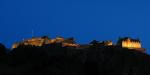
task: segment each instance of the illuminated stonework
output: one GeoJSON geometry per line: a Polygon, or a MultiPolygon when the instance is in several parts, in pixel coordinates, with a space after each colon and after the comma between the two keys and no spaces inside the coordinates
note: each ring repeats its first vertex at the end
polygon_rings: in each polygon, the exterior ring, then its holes
{"type": "Polygon", "coordinates": [[[141,44],[140,40],[136,39],[132,39],[127,37],[125,38],[120,38],[117,44],[121,46],[121,47],[130,48],[141,48],[141,44]]]}
{"type": "MultiPolygon", "coordinates": [[[[57,44],[61,43],[62,45],[62,47],[67,47],[65,46],[69,47],[72,47],[81,48],[81,45],[77,44],[76,43],[74,40],[74,38],[68,38],[66,39],[62,37],[57,37],[53,39],[48,38],[47,36],[42,36],[44,37],[38,37],[25,40],[24,40],[21,42],[20,42],[13,44],[12,48],[16,48],[21,45],[26,45],[37,46],[41,46],[49,44],[57,44]]],[[[101,42],[94,40],[89,44],[86,46],[92,46],[90,45],[97,46],[114,46],[112,47],[116,46],[118,47],[118,46],[123,48],[127,48],[133,50],[135,50],[143,52],[146,50],[143,48],[142,48],[140,40],[136,39],[132,39],[127,37],[123,38],[120,38],[115,46],[112,42],[113,41],[103,41],[101,42]]]]}
{"type": "Polygon", "coordinates": [[[41,46],[45,44],[49,44],[51,42],[50,39],[49,39],[46,37],[38,37],[40,38],[36,37],[38,38],[33,38],[25,40],[24,40],[21,42],[13,44],[12,48],[16,48],[20,45],[28,45],[37,46],[41,46]]]}
{"type": "Polygon", "coordinates": [[[65,47],[67,46],[72,47],[77,47],[81,45],[77,44],[73,44],[67,43],[62,43],[62,46],[65,47]]]}
{"type": "Polygon", "coordinates": [[[45,36],[43,37],[39,37],[28,39],[18,43],[13,44],[12,47],[12,48],[16,48],[21,45],[25,45],[38,46],[42,46],[48,44],[61,43],[62,43],[63,48],[65,46],[73,46],[74,47],[79,46],[79,44],[75,44],[74,40],[72,39],[65,39],[62,37],[57,37],[54,39],[49,39],[49,38],[45,36]]]}
{"type": "Polygon", "coordinates": [[[130,49],[135,50],[141,52],[145,52],[145,50],[146,49],[142,48],[141,43],[139,39],[133,39],[126,37],[124,38],[120,38],[117,43],[118,44],[116,45],[121,47],[130,49]]]}
{"type": "Polygon", "coordinates": [[[12,45],[12,49],[17,48],[20,44],[19,43],[15,43],[12,45]]]}
{"type": "Polygon", "coordinates": [[[134,41],[129,39],[125,41],[122,41],[122,47],[135,48],[141,48],[141,43],[138,41],[134,41]]]}
{"type": "Polygon", "coordinates": [[[103,41],[102,44],[103,42],[104,46],[112,46],[113,45],[112,41],[103,41]]]}

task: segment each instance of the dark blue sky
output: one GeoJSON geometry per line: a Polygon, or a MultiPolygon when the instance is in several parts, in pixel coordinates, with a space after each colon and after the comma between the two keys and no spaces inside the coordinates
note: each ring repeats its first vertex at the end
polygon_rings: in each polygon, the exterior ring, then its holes
{"type": "Polygon", "coordinates": [[[37,36],[47,35],[51,37],[61,36],[68,37],[75,37],[78,43],[88,43],[92,40],[94,39],[99,40],[113,40],[115,43],[120,35],[120,37],[128,36],[133,38],[137,38],[141,39],[143,47],[144,47],[149,51],[146,51],[150,53],[150,48],[149,44],[150,40],[149,32],[150,24],[150,1],[148,0],[147,1],[141,0],[88,0],[0,0],[0,42],[10,47],[13,42],[22,40],[24,38],[31,38],[32,32],[33,29],[34,31],[34,35],[37,36]]]}

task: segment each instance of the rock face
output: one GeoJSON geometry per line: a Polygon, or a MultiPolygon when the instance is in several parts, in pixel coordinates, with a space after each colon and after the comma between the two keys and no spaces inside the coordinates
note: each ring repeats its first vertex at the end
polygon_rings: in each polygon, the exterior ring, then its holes
{"type": "Polygon", "coordinates": [[[2,56],[6,54],[6,49],[4,45],[0,43],[0,56],[2,56]]]}
{"type": "Polygon", "coordinates": [[[20,46],[14,49],[8,54],[1,58],[0,65],[0,75],[150,75],[150,56],[144,53],[139,52],[135,50],[129,50],[126,48],[122,48],[114,46],[103,46],[91,45],[85,48],[78,49],[76,48],[68,47],[64,47],[63,48],[61,44],[51,44],[47,45],[44,45],[40,47],[32,46],[20,46]]]}

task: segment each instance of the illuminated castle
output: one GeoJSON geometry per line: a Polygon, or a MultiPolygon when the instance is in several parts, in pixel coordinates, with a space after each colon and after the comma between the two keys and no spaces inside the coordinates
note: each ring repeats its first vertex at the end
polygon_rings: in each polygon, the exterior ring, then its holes
{"type": "Polygon", "coordinates": [[[12,48],[16,48],[21,45],[25,45],[38,46],[40,47],[41,46],[49,44],[53,44],[56,43],[54,44],[58,43],[62,43],[63,48],[65,46],[71,46],[75,47],[80,45],[76,44],[75,43],[75,42],[73,38],[64,39],[63,37],[58,37],[54,39],[51,39],[46,36],[42,36],[44,37],[38,37],[25,40],[24,40],[21,42],[16,43],[12,45],[12,48]]]}
{"type": "Polygon", "coordinates": [[[12,48],[16,48],[21,45],[28,45],[37,46],[41,46],[45,44],[49,44],[50,41],[48,37],[44,36],[45,37],[35,37],[37,38],[34,37],[30,39],[24,40],[21,42],[20,42],[13,44],[12,48]]]}
{"type": "MultiPolygon", "coordinates": [[[[82,44],[82,46],[78,44],[75,43],[74,38],[68,38],[66,39],[62,37],[57,37],[53,39],[48,38],[50,37],[44,36],[42,37],[38,37],[25,40],[22,41],[17,43],[13,44],[12,48],[16,48],[21,45],[25,45],[38,46],[40,47],[41,46],[49,44],[56,44],[61,43],[62,45],[62,47],[67,47],[65,46],[69,47],[73,47],[80,48],[84,46],[82,44]]],[[[127,48],[131,50],[135,50],[137,51],[144,52],[145,50],[146,49],[142,48],[141,43],[139,39],[133,39],[126,37],[124,38],[119,38],[119,39],[116,45],[113,44],[112,41],[103,41],[101,42],[94,40],[89,44],[85,46],[88,47],[91,45],[94,46],[114,46],[123,48],[127,48]]]]}
{"type": "Polygon", "coordinates": [[[139,51],[143,51],[142,52],[146,50],[143,48],[142,49],[141,43],[139,39],[132,39],[128,37],[124,37],[126,38],[119,38],[118,43],[117,41],[117,46],[124,47],[122,48],[134,49],[139,51]]]}

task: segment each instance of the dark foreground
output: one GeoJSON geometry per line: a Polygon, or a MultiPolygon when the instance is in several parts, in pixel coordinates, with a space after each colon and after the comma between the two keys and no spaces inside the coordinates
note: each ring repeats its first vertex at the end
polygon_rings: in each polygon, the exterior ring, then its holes
{"type": "Polygon", "coordinates": [[[0,75],[150,75],[150,56],[144,53],[134,51],[122,48],[116,47],[97,47],[93,46],[86,48],[80,49],[72,48],[62,47],[58,45],[46,45],[42,47],[22,46],[21,46],[6,54],[5,52],[5,48],[1,46],[0,67],[0,75]]]}

